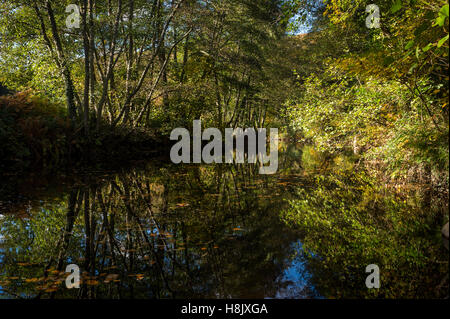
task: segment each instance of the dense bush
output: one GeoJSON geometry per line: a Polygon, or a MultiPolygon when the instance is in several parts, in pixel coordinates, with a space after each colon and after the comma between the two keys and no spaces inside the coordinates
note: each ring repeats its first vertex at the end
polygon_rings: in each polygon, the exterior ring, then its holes
{"type": "Polygon", "coordinates": [[[325,15],[328,19],[318,33],[300,37],[295,53],[299,56],[321,56],[321,62],[313,72],[303,67],[297,68],[298,91],[287,103],[286,117],[293,128],[301,132],[308,141],[313,141],[320,151],[335,153],[349,149],[360,155],[366,164],[376,163],[378,171],[382,167],[387,178],[415,180],[427,174],[426,180],[448,185],[449,154],[448,141],[449,120],[448,95],[448,5],[445,1],[435,0],[425,3],[409,1],[381,1],[376,3],[384,14],[381,28],[373,29],[366,28],[364,10],[369,1],[336,0],[328,3],[325,15]]]}
{"type": "Polygon", "coordinates": [[[16,165],[27,165],[33,162],[39,161],[49,164],[53,161],[58,161],[64,154],[66,147],[66,137],[68,132],[71,128],[63,109],[56,105],[52,104],[45,100],[34,96],[29,92],[24,92],[13,95],[0,97],[0,142],[2,146],[0,150],[1,162],[2,168],[6,168],[16,165]]]}

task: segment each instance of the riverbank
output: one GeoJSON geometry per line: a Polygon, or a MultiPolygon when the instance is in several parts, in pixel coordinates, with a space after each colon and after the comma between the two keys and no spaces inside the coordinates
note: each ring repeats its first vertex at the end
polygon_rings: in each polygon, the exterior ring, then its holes
{"type": "Polygon", "coordinates": [[[96,130],[93,121],[91,133],[87,137],[82,127],[75,125],[68,119],[65,109],[46,100],[36,97],[30,92],[21,92],[15,94],[0,97],[0,143],[2,147],[0,151],[0,171],[20,171],[32,168],[34,169],[69,166],[83,164],[121,162],[133,159],[143,159],[163,153],[169,146],[169,140],[152,130],[142,128],[120,127],[114,127],[107,123],[103,123],[100,130],[96,130]]]}

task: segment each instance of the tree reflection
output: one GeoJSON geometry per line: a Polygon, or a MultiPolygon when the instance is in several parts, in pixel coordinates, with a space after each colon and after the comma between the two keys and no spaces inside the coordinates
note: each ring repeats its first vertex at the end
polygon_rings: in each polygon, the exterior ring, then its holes
{"type": "Polygon", "coordinates": [[[14,215],[6,215],[1,222],[3,238],[0,285],[7,296],[45,298],[176,298],[187,297],[252,298],[273,297],[277,293],[280,277],[293,250],[291,243],[298,237],[279,218],[279,211],[285,203],[282,197],[273,194],[289,194],[289,190],[274,177],[259,175],[257,166],[194,166],[182,167],[150,165],[143,169],[135,169],[125,173],[114,174],[93,183],[92,179],[73,188],[56,200],[47,200],[32,204],[28,218],[19,218],[14,215]],[[63,281],[66,277],[65,266],[75,262],[82,270],[81,289],[66,289],[63,281]]]}
{"type": "Polygon", "coordinates": [[[449,295],[444,284],[448,286],[448,254],[437,235],[448,212],[448,202],[431,195],[431,191],[398,189],[392,185],[381,185],[367,174],[349,169],[343,169],[341,164],[339,169],[315,174],[312,178],[316,185],[311,189],[299,188],[295,200],[290,202],[291,207],[283,212],[286,222],[302,232],[301,240],[303,244],[302,256],[306,266],[312,276],[311,282],[325,297],[332,298],[442,298],[449,295]],[[381,276],[381,289],[367,289],[365,282],[367,275],[365,268],[371,264],[379,265],[381,276]]]}
{"type": "Polygon", "coordinates": [[[53,191],[44,194],[38,189],[35,198],[13,200],[0,217],[0,297],[20,298],[247,298],[384,297],[388,298],[445,297],[445,277],[448,273],[448,262],[438,232],[448,211],[448,201],[438,201],[430,191],[413,192],[382,184],[355,168],[351,159],[320,154],[307,147],[300,149],[288,145],[281,154],[278,175],[259,175],[257,165],[176,165],[153,162],[119,172],[100,171],[77,175],[72,181],[50,183],[45,189],[53,191]],[[369,291],[365,286],[365,267],[373,262],[381,267],[382,289],[369,291]],[[65,288],[65,266],[76,263],[82,271],[81,289],[65,288]]]}

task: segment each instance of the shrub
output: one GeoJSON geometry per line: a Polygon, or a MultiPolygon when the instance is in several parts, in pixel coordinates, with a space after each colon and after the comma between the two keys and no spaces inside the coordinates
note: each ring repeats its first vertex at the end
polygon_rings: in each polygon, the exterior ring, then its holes
{"type": "Polygon", "coordinates": [[[53,162],[58,162],[62,155],[61,152],[65,149],[66,139],[66,133],[70,128],[70,124],[65,115],[64,109],[45,100],[34,96],[30,91],[26,91],[9,96],[4,96],[0,97],[0,142],[2,146],[0,150],[0,155],[2,159],[1,164],[2,168],[7,168],[19,164],[31,164],[32,162],[41,161],[45,164],[49,164],[53,162]]]}

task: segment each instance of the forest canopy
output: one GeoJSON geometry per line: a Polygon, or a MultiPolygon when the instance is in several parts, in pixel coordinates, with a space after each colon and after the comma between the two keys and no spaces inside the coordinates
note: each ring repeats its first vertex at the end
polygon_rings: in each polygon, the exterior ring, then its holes
{"type": "Polygon", "coordinates": [[[371,1],[328,0],[260,0],[254,1],[220,0],[203,1],[183,0],[124,1],[94,0],[72,1],[57,1],[11,0],[0,4],[0,82],[15,91],[23,91],[37,103],[59,106],[76,131],[89,140],[101,145],[106,131],[119,129],[146,134],[166,135],[175,127],[191,127],[193,119],[201,119],[206,125],[219,128],[243,126],[250,127],[279,127],[295,133],[305,141],[313,141],[319,149],[332,153],[350,149],[369,160],[380,160],[389,166],[394,176],[411,168],[444,170],[448,168],[448,7],[447,1],[391,0],[376,1],[380,17],[379,28],[367,27],[370,13],[365,11],[371,1]]]}

